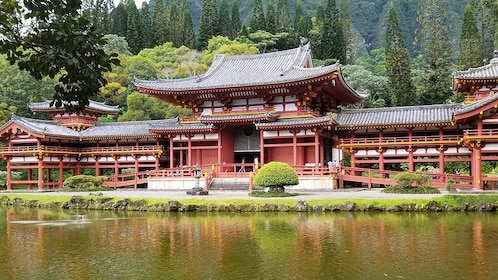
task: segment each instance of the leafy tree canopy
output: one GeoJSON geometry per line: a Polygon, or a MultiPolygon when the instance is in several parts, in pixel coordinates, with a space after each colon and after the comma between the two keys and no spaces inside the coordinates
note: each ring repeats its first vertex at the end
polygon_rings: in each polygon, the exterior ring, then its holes
{"type": "Polygon", "coordinates": [[[0,53],[4,53],[11,64],[17,63],[20,69],[25,70],[39,80],[46,76],[53,78],[57,76],[59,83],[55,87],[52,104],[58,107],[64,106],[69,110],[78,111],[84,108],[89,102],[89,98],[95,96],[106,82],[103,72],[110,71],[113,64],[118,65],[119,61],[112,55],[107,55],[101,47],[105,41],[92,25],[87,14],[80,14],[82,0],[49,0],[45,1],[33,0],[25,0],[21,2],[16,0],[5,0],[0,2],[0,53]]]}

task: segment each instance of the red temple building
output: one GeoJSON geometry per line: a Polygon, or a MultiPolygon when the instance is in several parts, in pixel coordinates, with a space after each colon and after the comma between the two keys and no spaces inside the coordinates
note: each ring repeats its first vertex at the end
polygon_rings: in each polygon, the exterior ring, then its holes
{"type": "Polygon", "coordinates": [[[99,116],[118,113],[119,108],[92,101],[83,112],[76,114],[48,106],[50,102],[30,103],[31,111],[48,114],[53,120],[32,119],[15,116],[0,129],[0,136],[8,142],[8,146],[0,149],[0,154],[7,162],[7,189],[17,185],[40,189],[53,187],[62,188],[64,174],[80,174],[87,173],[110,176],[109,186],[137,186],[148,183],[150,189],[173,189],[193,187],[187,183],[193,166],[199,165],[205,175],[206,188],[210,187],[223,177],[240,178],[248,189],[251,174],[262,164],[272,161],[283,161],[294,167],[300,176],[300,188],[317,189],[329,189],[339,180],[340,188],[347,181],[384,184],[389,182],[392,166],[403,164],[412,172],[422,165],[430,164],[437,167],[434,183],[442,188],[449,177],[446,168],[447,162],[462,162],[467,163],[472,176],[451,175],[460,187],[482,189],[491,178],[481,176],[481,162],[498,160],[498,136],[494,136],[495,122],[497,124],[498,92],[498,59],[493,59],[488,66],[454,73],[454,92],[469,92],[468,97],[463,104],[455,104],[367,109],[345,109],[348,105],[363,102],[366,96],[351,89],[343,79],[339,64],[313,68],[310,46],[307,44],[291,50],[244,56],[217,55],[208,71],[200,76],[173,80],[136,81],[135,85],[141,92],[171,103],[189,108],[196,114],[192,117],[147,121],[103,123],[96,122],[99,116]],[[331,174],[326,166],[328,161],[340,161],[345,153],[350,156],[350,166],[341,166],[341,172],[331,174]],[[12,181],[11,171],[26,170],[27,179],[12,181]],[[134,170],[131,175],[123,170],[134,170]]]}

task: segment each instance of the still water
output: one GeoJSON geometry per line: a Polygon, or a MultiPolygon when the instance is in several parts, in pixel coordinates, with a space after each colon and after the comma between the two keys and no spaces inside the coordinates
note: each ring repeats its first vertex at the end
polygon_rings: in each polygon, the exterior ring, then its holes
{"type": "Polygon", "coordinates": [[[486,213],[439,213],[435,214],[409,213],[396,214],[390,213],[217,213],[186,214],[178,213],[71,212],[6,208],[0,208],[0,279],[498,279],[498,215],[486,213]]]}

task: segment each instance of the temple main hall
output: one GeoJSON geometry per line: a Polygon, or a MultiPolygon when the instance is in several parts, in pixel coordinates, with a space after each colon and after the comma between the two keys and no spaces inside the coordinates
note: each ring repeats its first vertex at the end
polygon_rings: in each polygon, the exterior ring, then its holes
{"type": "MultiPolygon", "coordinates": [[[[172,80],[134,81],[140,92],[192,110],[195,116],[161,120],[103,123],[98,122],[98,117],[119,112],[119,108],[93,101],[80,113],[70,113],[61,108],[50,107],[49,101],[29,104],[30,110],[51,116],[51,121],[12,116],[11,120],[0,128],[0,136],[7,141],[7,146],[0,149],[0,155],[7,163],[7,189],[21,187],[42,189],[49,188],[62,188],[64,177],[79,174],[105,175],[109,177],[108,186],[120,187],[129,186],[150,188],[153,180],[183,180],[191,175],[192,166],[199,166],[206,178],[206,188],[210,188],[220,178],[234,178],[249,179],[260,166],[271,161],[285,161],[299,173],[302,188],[317,189],[343,187],[350,181],[371,185],[389,183],[394,167],[404,166],[408,171],[417,171],[419,167],[429,165],[434,167],[434,185],[441,188],[450,177],[461,188],[484,189],[494,180],[482,175],[481,165],[483,161],[496,161],[498,157],[498,137],[496,133],[498,98],[498,58],[494,58],[487,66],[454,73],[453,91],[468,93],[465,103],[366,109],[350,109],[351,105],[361,105],[367,95],[354,90],[343,80],[340,64],[313,67],[310,44],[306,44],[294,49],[270,53],[241,56],[216,55],[208,71],[198,76],[172,80]],[[451,162],[460,162],[467,166],[470,174],[454,174],[451,162]],[[11,171],[21,171],[26,176],[21,180],[12,180],[11,171]],[[333,174],[327,165],[328,161],[337,164],[341,171],[333,174]]],[[[162,189],[174,189],[176,184],[163,184],[162,189]]]]}

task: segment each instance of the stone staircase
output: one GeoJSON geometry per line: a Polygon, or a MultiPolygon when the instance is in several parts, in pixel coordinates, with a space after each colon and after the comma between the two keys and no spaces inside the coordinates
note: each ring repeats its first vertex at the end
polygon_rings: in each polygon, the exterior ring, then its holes
{"type": "Polygon", "coordinates": [[[249,178],[230,178],[227,177],[223,178],[214,178],[208,190],[249,190],[250,180],[249,178]]]}

